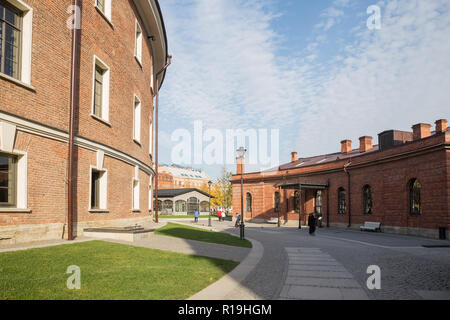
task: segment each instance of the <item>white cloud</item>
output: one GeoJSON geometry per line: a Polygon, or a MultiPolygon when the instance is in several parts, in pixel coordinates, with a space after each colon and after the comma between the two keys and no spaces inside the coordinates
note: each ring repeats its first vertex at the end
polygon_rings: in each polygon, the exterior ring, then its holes
{"type": "MultiPolygon", "coordinates": [[[[168,132],[177,128],[192,128],[193,120],[203,120],[206,127],[219,129],[258,128],[280,128],[280,158],[287,161],[291,151],[297,150],[301,156],[340,151],[339,141],[346,138],[352,139],[356,148],[359,136],[370,135],[376,138],[378,133],[387,129],[410,130],[411,125],[420,122],[432,122],[437,119],[448,117],[450,78],[450,43],[447,38],[450,33],[450,2],[446,0],[392,0],[378,3],[382,8],[382,29],[370,31],[365,26],[365,9],[361,18],[361,27],[351,28],[352,41],[347,43],[344,51],[336,51],[334,58],[324,63],[316,57],[327,38],[326,33],[316,34],[313,41],[305,46],[307,54],[301,58],[277,56],[277,50],[285,39],[273,31],[272,23],[279,15],[270,8],[271,0],[192,0],[186,1],[167,0],[161,2],[168,31],[170,50],[175,57],[169,70],[161,98],[163,106],[161,113],[169,127],[163,128],[168,132]]],[[[335,0],[332,6],[337,9],[328,11],[329,17],[322,16],[323,29],[327,26],[328,18],[337,19],[347,14],[344,10],[353,4],[347,0],[335,0]]],[[[167,133],[165,147],[171,147],[167,133]]]]}
{"type": "Polygon", "coordinates": [[[309,131],[299,130],[298,148],[308,154],[327,153],[339,150],[339,140],[350,137],[357,148],[359,136],[372,135],[376,138],[377,134],[387,129],[397,129],[410,130],[413,124],[421,122],[430,122],[448,116],[450,101],[448,90],[450,86],[450,43],[447,38],[450,33],[450,6],[447,0],[424,1],[418,0],[392,0],[382,10],[382,29],[378,31],[370,31],[365,29],[356,35],[358,40],[355,45],[348,46],[345,56],[332,70],[318,80],[320,85],[311,85],[312,94],[311,105],[301,117],[302,127],[309,126],[309,131]]]}

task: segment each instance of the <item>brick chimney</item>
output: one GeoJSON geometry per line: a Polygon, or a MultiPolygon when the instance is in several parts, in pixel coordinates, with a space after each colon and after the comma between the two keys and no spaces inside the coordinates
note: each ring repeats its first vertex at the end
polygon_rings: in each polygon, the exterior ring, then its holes
{"type": "Polygon", "coordinates": [[[360,143],[360,147],[359,149],[360,153],[364,153],[372,150],[373,148],[373,142],[372,144],[373,138],[369,136],[359,137],[360,143]]]}
{"type": "Polygon", "coordinates": [[[343,140],[345,141],[341,141],[341,153],[344,154],[350,154],[352,151],[352,141],[350,140],[343,140]]]}
{"type": "Polygon", "coordinates": [[[418,124],[417,124],[412,127],[413,131],[413,139],[414,141],[426,138],[430,136],[431,136],[431,125],[429,124],[420,123],[418,124]]]}
{"type": "Polygon", "coordinates": [[[447,120],[443,119],[439,120],[438,120],[435,122],[436,126],[436,133],[441,133],[446,131],[447,127],[447,120]]]}
{"type": "Polygon", "coordinates": [[[239,175],[241,174],[241,162],[242,164],[242,170],[245,175],[245,159],[237,158],[236,161],[236,174],[239,175]]]}
{"type": "Polygon", "coordinates": [[[292,152],[291,155],[291,162],[296,162],[298,159],[298,153],[296,152],[292,152]]]}

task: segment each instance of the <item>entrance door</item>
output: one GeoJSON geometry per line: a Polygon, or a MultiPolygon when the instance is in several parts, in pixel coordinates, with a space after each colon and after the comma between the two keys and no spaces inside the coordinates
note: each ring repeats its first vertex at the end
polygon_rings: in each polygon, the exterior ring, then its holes
{"type": "Polygon", "coordinates": [[[192,197],[190,198],[189,198],[187,203],[188,209],[188,215],[194,215],[195,211],[199,211],[199,202],[197,198],[196,197],[192,197]]]}

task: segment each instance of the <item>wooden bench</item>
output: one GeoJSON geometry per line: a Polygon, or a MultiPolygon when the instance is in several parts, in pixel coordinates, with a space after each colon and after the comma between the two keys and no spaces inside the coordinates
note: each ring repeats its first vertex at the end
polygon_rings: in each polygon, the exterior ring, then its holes
{"type": "Polygon", "coordinates": [[[360,227],[361,231],[368,231],[366,230],[373,231],[380,231],[381,233],[381,223],[377,222],[365,222],[363,226],[360,227]]]}
{"type": "Polygon", "coordinates": [[[271,219],[266,220],[267,223],[272,224],[278,224],[278,218],[274,217],[269,218],[271,219]]]}

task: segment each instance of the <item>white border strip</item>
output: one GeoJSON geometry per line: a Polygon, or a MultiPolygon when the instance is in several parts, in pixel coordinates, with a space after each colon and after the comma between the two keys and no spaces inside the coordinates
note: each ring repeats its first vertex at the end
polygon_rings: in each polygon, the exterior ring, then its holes
{"type": "MultiPolygon", "coordinates": [[[[17,130],[39,136],[68,144],[69,138],[69,134],[40,124],[25,120],[21,118],[0,112],[0,120],[17,125],[17,130]]],[[[96,152],[100,150],[104,152],[109,157],[117,159],[133,166],[138,166],[143,171],[152,176],[156,175],[152,167],[124,153],[103,145],[81,137],[75,137],[75,144],[82,148],[96,152]]]]}

